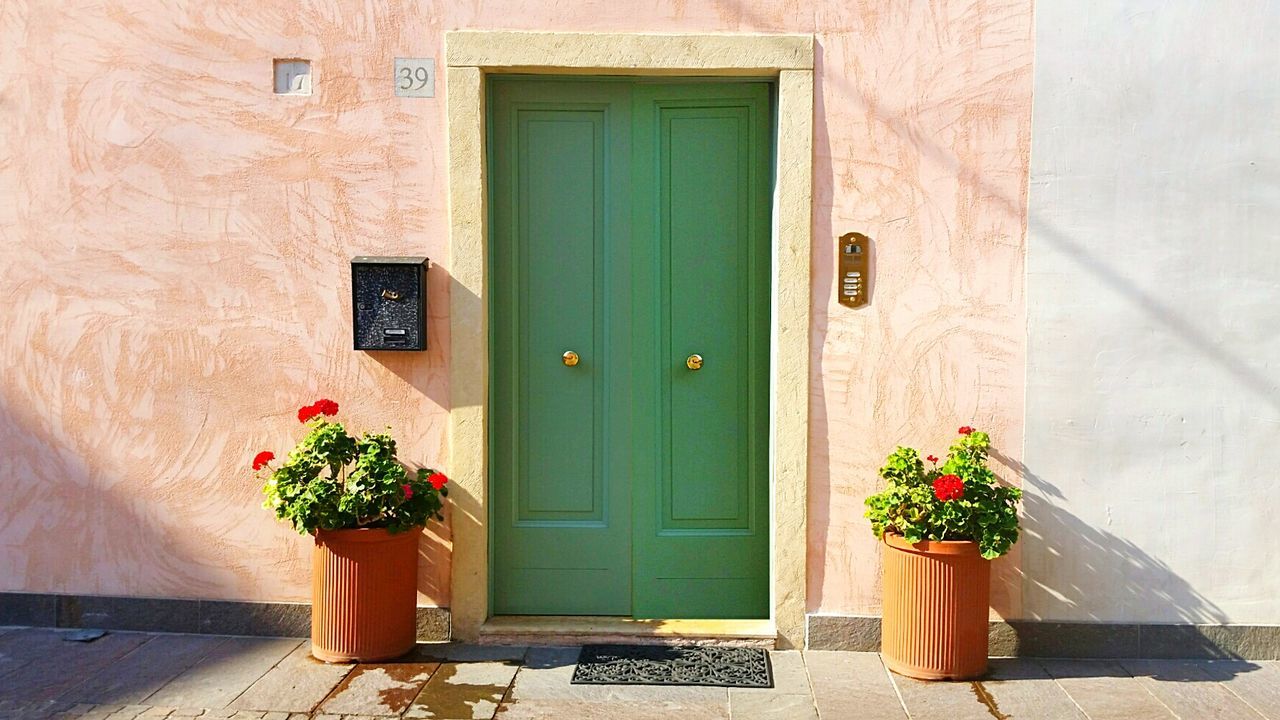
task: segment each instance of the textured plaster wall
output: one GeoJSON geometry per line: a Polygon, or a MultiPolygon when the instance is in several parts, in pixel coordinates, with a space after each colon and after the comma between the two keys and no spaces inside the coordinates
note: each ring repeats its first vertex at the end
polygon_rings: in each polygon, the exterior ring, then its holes
{"type": "MultiPolygon", "coordinates": [[[[825,613],[879,613],[880,552],[863,516],[863,497],[880,487],[876,472],[897,443],[941,455],[964,423],[988,429],[1000,456],[995,465],[1004,477],[1017,481],[1022,442],[1025,329],[1023,277],[1027,167],[1030,141],[1032,3],[1003,1],[982,3],[850,3],[839,30],[820,35],[816,154],[813,371],[810,457],[810,607],[825,613]],[[874,272],[869,305],[853,312],[835,303],[834,237],[854,229],[872,237],[874,272]]],[[[992,602],[998,615],[1019,615],[1017,549],[995,567],[992,602]]]]}
{"type": "MultiPolygon", "coordinates": [[[[405,459],[445,466],[446,347],[441,310],[447,307],[448,275],[438,267],[430,271],[429,353],[369,354],[351,351],[349,261],[356,254],[423,254],[439,259],[445,245],[439,104],[391,97],[392,56],[435,54],[432,18],[412,4],[174,3],[121,1],[86,3],[8,2],[0,10],[0,209],[0,360],[4,369],[0,413],[0,590],[283,600],[309,599],[309,544],[261,509],[260,484],[246,463],[261,448],[283,455],[300,433],[294,409],[320,396],[335,398],[357,428],[394,427],[405,459]],[[272,58],[311,58],[316,94],[298,97],[272,95],[272,58]]],[[[422,602],[447,604],[447,531],[423,538],[422,602]]]]}
{"type": "Polygon", "coordinates": [[[1275,39],[1280,33],[1280,6],[1255,0],[1237,3],[1082,0],[1040,0],[1037,4],[1035,134],[1030,198],[1027,477],[1024,608],[1028,617],[1070,620],[1267,623],[1280,621],[1280,552],[1270,540],[1275,523],[1275,448],[1280,434],[1280,103],[1275,39]]]}
{"type": "MultiPolygon", "coordinates": [[[[1024,340],[1022,265],[1031,90],[1031,1],[1007,0],[911,4],[839,0],[757,3],[671,1],[291,3],[173,4],[110,1],[83,5],[9,3],[0,12],[0,131],[7,140],[0,152],[0,221],[3,385],[0,403],[0,590],[305,600],[308,545],[259,510],[258,484],[244,468],[253,450],[286,448],[297,430],[291,414],[298,403],[323,393],[343,402],[358,425],[395,427],[407,457],[450,469],[444,440],[449,398],[444,313],[451,287],[447,247],[443,71],[433,100],[395,99],[390,75],[394,56],[441,57],[444,29],[816,33],[815,169],[808,604],[813,611],[877,612],[878,550],[862,517],[861,497],[876,487],[875,469],[897,442],[941,450],[958,424],[989,428],[1014,468],[1022,441],[1024,340]],[[348,260],[354,253],[432,255],[430,353],[380,356],[350,351],[348,260]],[[873,236],[876,267],[869,307],[851,312],[834,304],[834,236],[854,229],[873,236]],[[303,98],[271,95],[271,59],[311,58],[316,94],[303,98]]],[[[447,533],[424,538],[423,602],[447,604],[447,533]]],[[[997,610],[1017,614],[1010,559],[998,577],[997,610]]]]}

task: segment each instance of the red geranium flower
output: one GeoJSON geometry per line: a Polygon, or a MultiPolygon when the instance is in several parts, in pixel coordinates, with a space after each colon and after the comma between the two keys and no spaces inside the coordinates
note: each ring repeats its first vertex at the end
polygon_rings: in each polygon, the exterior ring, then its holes
{"type": "Polygon", "coordinates": [[[926,458],[930,463],[934,463],[936,464],[938,462],[938,458],[936,456],[930,455],[926,458]]]}
{"type": "Polygon", "coordinates": [[[427,478],[435,490],[439,490],[448,482],[448,478],[442,473],[432,473],[432,475],[427,478]]]}
{"type": "Polygon", "coordinates": [[[252,466],[255,471],[263,468],[275,457],[273,452],[267,451],[263,451],[254,456],[252,466]]]}
{"type": "Polygon", "coordinates": [[[402,485],[402,490],[404,494],[406,501],[411,499],[414,493],[411,485],[406,483],[402,485]]]}
{"type": "Polygon", "coordinates": [[[962,498],[964,489],[963,480],[954,474],[949,474],[941,476],[934,480],[933,484],[935,495],[939,500],[945,502],[956,499],[962,498]]]}
{"type": "Polygon", "coordinates": [[[959,428],[958,432],[963,435],[968,435],[975,431],[973,427],[967,426],[963,426],[959,428]]]}
{"type": "Polygon", "coordinates": [[[326,399],[320,399],[311,405],[299,409],[298,414],[299,421],[304,423],[320,415],[333,416],[338,412],[338,404],[332,400],[326,399]]]}

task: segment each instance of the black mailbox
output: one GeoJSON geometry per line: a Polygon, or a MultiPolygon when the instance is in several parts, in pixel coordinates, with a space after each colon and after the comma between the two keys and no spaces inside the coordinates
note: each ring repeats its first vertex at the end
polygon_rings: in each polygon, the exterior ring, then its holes
{"type": "Polygon", "coordinates": [[[352,289],[354,349],[359,350],[426,350],[426,274],[428,257],[373,257],[361,256],[352,259],[352,289]]]}

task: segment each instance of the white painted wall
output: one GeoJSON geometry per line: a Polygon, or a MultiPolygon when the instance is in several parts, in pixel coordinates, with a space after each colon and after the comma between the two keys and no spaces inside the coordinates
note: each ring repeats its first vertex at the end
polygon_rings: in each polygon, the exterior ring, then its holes
{"type": "Polygon", "coordinates": [[[1280,289],[1280,4],[1258,0],[1038,0],[1028,265],[1029,341],[1025,463],[1028,471],[1023,564],[1025,617],[1106,621],[1280,623],[1280,289]]]}

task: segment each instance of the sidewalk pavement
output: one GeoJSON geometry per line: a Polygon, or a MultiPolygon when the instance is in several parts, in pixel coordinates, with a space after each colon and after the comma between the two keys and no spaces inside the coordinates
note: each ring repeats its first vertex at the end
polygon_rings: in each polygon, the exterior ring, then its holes
{"type": "Polygon", "coordinates": [[[370,718],[628,720],[704,719],[715,720],[1055,720],[1280,719],[1280,663],[1237,661],[995,659],[989,677],[980,682],[926,683],[891,674],[875,653],[775,651],[771,654],[776,686],[771,689],[570,685],[577,648],[422,644],[404,660],[378,664],[328,665],[310,658],[308,642],[295,639],[115,632],[88,643],[65,641],[66,631],[37,628],[0,628],[0,718],[22,719],[135,720],[139,718],[234,718],[238,720],[366,720],[370,718]]]}

